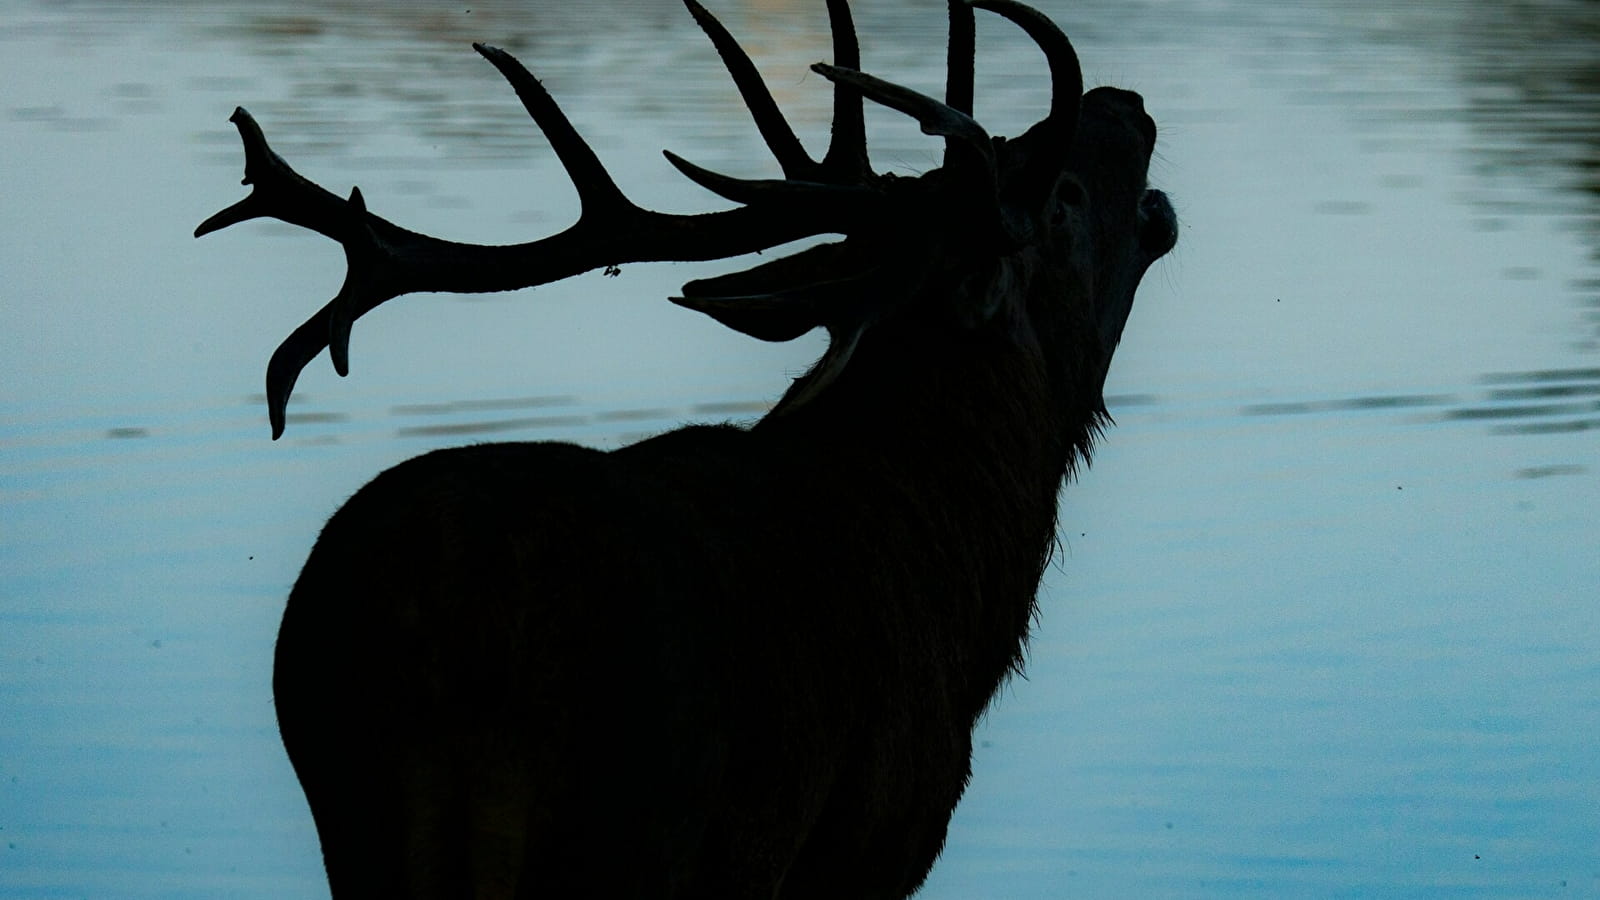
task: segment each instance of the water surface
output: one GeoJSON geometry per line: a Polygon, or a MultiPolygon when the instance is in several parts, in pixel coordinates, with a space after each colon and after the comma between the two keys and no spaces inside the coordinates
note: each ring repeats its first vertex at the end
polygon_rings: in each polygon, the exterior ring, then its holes
{"type": "MultiPolygon", "coordinates": [[[[1108,385],[1117,426],[1064,500],[1060,562],[1047,577],[1028,678],[1010,685],[982,726],[975,774],[925,898],[1600,896],[1600,612],[1600,451],[1600,6],[1555,0],[1504,6],[1177,0],[1165,3],[1042,3],[1075,38],[1089,80],[1141,90],[1163,131],[1153,179],[1174,196],[1185,224],[1179,249],[1147,276],[1108,385]]],[[[325,516],[380,468],[434,447],[491,439],[564,439],[610,447],[690,421],[752,420],[821,349],[820,338],[761,345],[664,302],[683,281],[739,265],[650,265],[494,298],[409,297],[357,324],[349,380],[318,359],[301,379],[285,440],[268,441],[260,381],[271,348],[337,289],[344,263],[336,245],[280,224],[251,224],[194,242],[193,226],[243,193],[231,108],[245,104],[298,169],[337,191],[359,183],[373,210],[406,226],[467,241],[517,242],[565,227],[577,204],[546,144],[470,40],[507,46],[544,79],[636,200],[672,212],[717,208],[661,160],[660,147],[741,175],[776,174],[710,49],[677,4],[134,4],[11,0],[0,11],[0,526],[0,893],[8,897],[313,897],[324,891],[311,821],[276,736],[269,684],[272,640],[288,587],[325,516]]],[[[804,66],[829,54],[820,3],[720,3],[813,148],[826,139],[828,91],[804,66]]],[[[926,90],[941,84],[942,3],[858,3],[867,68],[926,90]]],[[[1047,103],[1042,60],[1009,25],[981,21],[978,114],[998,134],[1023,129],[1047,103]]],[[[878,166],[910,174],[937,165],[939,146],[885,112],[871,123],[878,166]]]]}

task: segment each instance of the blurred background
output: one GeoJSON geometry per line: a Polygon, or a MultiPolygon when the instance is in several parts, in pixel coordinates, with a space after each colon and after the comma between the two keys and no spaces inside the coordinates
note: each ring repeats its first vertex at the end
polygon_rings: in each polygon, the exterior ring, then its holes
{"type": "MultiPolygon", "coordinates": [[[[1073,36],[1089,82],[1140,90],[1162,131],[1151,180],[1172,194],[1184,225],[1178,249],[1147,275],[1107,385],[1116,422],[1088,471],[1063,493],[1062,550],[1045,583],[1028,676],[1007,686],[981,727],[974,779],[922,898],[1600,897],[1600,501],[1600,4],[1587,0],[1416,3],[1238,0],[1036,1],[1073,36]]],[[[326,892],[312,822],[276,735],[270,688],[271,647],[286,593],[325,517],[380,469],[428,449],[479,440],[571,440],[608,448],[691,421],[753,421],[818,354],[822,338],[762,345],[666,302],[680,284],[742,263],[638,265],[505,296],[410,295],[358,322],[348,380],[318,358],[300,379],[284,440],[270,442],[260,381],[271,349],[338,289],[344,258],[334,243],[279,223],[253,222],[195,242],[194,225],[241,196],[242,151],[227,115],[242,103],[297,170],[340,194],[359,183],[373,211],[405,226],[455,240],[510,244],[559,231],[576,213],[575,194],[513,93],[468,46],[477,39],[511,49],[545,82],[634,199],[676,213],[721,208],[660,158],[662,147],[733,175],[777,174],[710,46],[677,2],[235,3],[0,0],[0,895],[12,898],[317,896],[326,892]]],[[[820,1],[722,0],[711,5],[756,59],[799,132],[816,149],[826,142],[829,90],[806,66],[831,53],[820,1]]],[[[944,4],[859,0],[855,9],[868,71],[935,94],[943,81],[944,4]]],[[[1014,27],[980,12],[977,116],[996,134],[1019,134],[1049,102],[1043,58],[1014,27]]],[[[910,175],[937,166],[940,146],[888,111],[868,111],[877,168],[910,175]]]]}

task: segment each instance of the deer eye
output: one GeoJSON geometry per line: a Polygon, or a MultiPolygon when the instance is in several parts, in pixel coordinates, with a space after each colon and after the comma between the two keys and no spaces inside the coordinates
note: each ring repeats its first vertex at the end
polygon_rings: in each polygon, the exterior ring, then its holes
{"type": "Polygon", "coordinates": [[[1051,207],[1049,219],[1051,227],[1061,227],[1065,225],[1073,208],[1085,206],[1087,202],[1087,193],[1082,184],[1076,177],[1068,175],[1057,184],[1054,200],[1051,207]]]}

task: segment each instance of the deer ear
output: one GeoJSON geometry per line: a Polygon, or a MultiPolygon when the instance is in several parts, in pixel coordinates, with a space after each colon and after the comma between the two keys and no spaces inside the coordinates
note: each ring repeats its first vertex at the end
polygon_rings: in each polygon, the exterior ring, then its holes
{"type": "Polygon", "coordinates": [[[821,323],[814,305],[806,298],[781,295],[758,295],[752,296],[718,297],[690,296],[669,298],[674,303],[706,314],[726,326],[763,341],[780,342],[792,340],[808,332],[821,323]]]}
{"type": "Polygon", "coordinates": [[[831,325],[839,316],[841,306],[851,306],[855,292],[849,289],[863,275],[863,261],[871,258],[847,242],[823,244],[734,273],[690,282],[683,286],[683,296],[670,298],[675,304],[704,313],[736,331],[767,341],[790,341],[820,325],[831,325]]]}
{"type": "Polygon", "coordinates": [[[866,327],[863,322],[848,328],[830,328],[830,339],[827,351],[805,376],[801,377],[773,411],[773,415],[780,415],[795,410],[808,404],[832,385],[849,363],[866,327]]]}

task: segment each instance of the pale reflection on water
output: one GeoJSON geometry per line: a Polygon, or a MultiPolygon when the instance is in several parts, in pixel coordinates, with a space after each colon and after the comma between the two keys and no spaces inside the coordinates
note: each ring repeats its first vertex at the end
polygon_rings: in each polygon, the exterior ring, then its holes
{"type": "MultiPolygon", "coordinates": [[[[1028,680],[1010,686],[983,725],[974,781],[924,897],[1600,896],[1600,612],[1600,451],[1600,5],[1556,0],[1509,5],[1191,2],[1043,4],[1076,39],[1089,80],[1141,90],[1163,131],[1154,179],[1175,197],[1186,227],[1178,251],[1147,277],[1111,378],[1113,428],[1090,471],[1064,494],[1061,561],[1047,580],[1028,680]]],[[[239,195],[240,150],[226,115],[243,103],[296,167],[337,191],[359,182],[373,209],[402,224],[456,239],[507,243],[558,230],[575,214],[575,196],[510,91],[467,46],[475,39],[507,46],[543,77],[634,198],[673,212],[717,207],[660,160],[661,146],[740,175],[773,170],[707,43],[675,3],[246,4],[5,2],[0,20],[0,618],[0,893],[7,897],[312,896],[323,890],[310,820],[276,738],[269,687],[271,643],[287,589],[325,516],[380,468],[435,446],[494,439],[566,439],[610,447],[690,421],[755,419],[821,344],[758,345],[664,302],[677,286],[716,267],[646,265],[505,297],[409,297],[357,324],[350,380],[308,367],[281,443],[268,442],[259,379],[271,347],[338,287],[338,248],[285,226],[255,225],[193,242],[193,225],[239,195]]],[[[827,92],[804,66],[829,54],[820,3],[717,3],[812,147],[826,136],[827,92]]],[[[868,69],[927,89],[941,83],[942,3],[857,3],[868,69]]],[[[1017,133],[1045,104],[1043,64],[1013,28],[985,20],[980,31],[979,114],[997,133],[1017,133]]],[[[891,115],[874,117],[878,166],[909,173],[937,164],[937,146],[891,115]]]]}

